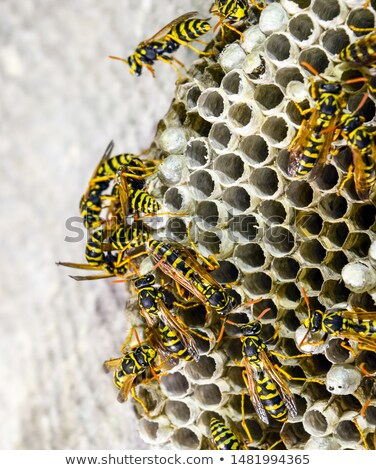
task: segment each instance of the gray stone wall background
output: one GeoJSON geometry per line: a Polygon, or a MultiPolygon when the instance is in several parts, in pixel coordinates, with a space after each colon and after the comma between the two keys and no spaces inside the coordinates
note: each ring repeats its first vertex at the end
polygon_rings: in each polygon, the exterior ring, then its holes
{"type": "MultiPolygon", "coordinates": [[[[138,437],[131,403],[118,405],[110,377],[102,372],[102,361],[117,355],[123,339],[126,319],[124,313],[125,289],[108,281],[77,283],[68,277],[69,271],[54,265],[57,260],[84,262],[84,240],[79,243],[67,243],[65,222],[69,217],[78,216],[78,203],[93,170],[109,141],[115,139],[115,152],[140,152],[151,143],[158,120],[166,111],[173,94],[175,75],[171,69],[163,64],[157,65],[157,79],[146,73],[139,79],[130,75],[126,65],[107,59],[108,54],[125,56],[132,52],[139,41],[150,36],[170,20],[185,12],[198,9],[206,18],[211,2],[199,0],[189,2],[161,0],[109,0],[102,2],[91,0],[31,0],[27,2],[0,0],[0,112],[1,222],[1,297],[0,378],[0,449],[140,449],[145,447],[138,437]]],[[[177,56],[189,64],[196,55],[182,49],[177,56]]]]}

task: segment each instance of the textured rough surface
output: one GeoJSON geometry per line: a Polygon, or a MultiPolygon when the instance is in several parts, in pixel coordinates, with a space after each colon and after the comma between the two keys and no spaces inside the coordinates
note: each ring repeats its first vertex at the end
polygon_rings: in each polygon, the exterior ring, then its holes
{"type": "MultiPolygon", "coordinates": [[[[0,75],[2,86],[0,101],[1,126],[0,139],[2,186],[1,212],[3,222],[2,253],[0,369],[1,379],[0,448],[62,449],[145,448],[136,433],[131,403],[122,406],[116,402],[116,392],[112,388],[111,378],[102,372],[102,361],[118,354],[125,328],[124,297],[121,287],[104,282],[77,284],[68,277],[68,271],[55,267],[56,260],[83,261],[84,242],[67,244],[64,240],[68,233],[64,221],[78,214],[78,202],[92,172],[109,141],[114,138],[117,152],[138,152],[149,146],[157,122],[166,111],[173,94],[175,77],[167,67],[157,66],[157,79],[146,74],[138,80],[130,75],[125,65],[107,59],[108,54],[123,55],[132,52],[137,43],[186,10],[184,5],[162,0],[157,5],[149,1],[122,0],[101,3],[91,0],[56,2],[49,0],[34,0],[22,5],[11,0],[0,3],[1,27],[0,75]]],[[[207,1],[190,1],[192,10],[204,5],[203,15],[207,15],[207,1]]],[[[178,56],[188,63],[195,55],[182,50],[178,56]]]]}

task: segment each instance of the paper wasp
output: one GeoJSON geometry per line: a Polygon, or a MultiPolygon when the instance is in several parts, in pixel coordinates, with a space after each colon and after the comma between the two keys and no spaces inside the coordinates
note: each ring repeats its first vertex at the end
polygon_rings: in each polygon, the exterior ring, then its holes
{"type": "Polygon", "coordinates": [[[199,13],[194,11],[182,15],[170,22],[154,35],[150,38],[142,42],[136,47],[135,52],[126,59],[113,56],[109,56],[110,58],[123,61],[129,65],[131,74],[140,76],[142,72],[142,67],[145,66],[152,74],[155,78],[155,72],[153,66],[154,62],[158,60],[166,63],[172,66],[179,76],[181,74],[173,62],[175,62],[182,67],[185,66],[174,57],[170,55],[174,52],[182,45],[190,48],[199,54],[203,55],[212,54],[200,51],[190,44],[193,41],[202,42],[198,38],[208,32],[211,28],[210,24],[205,20],[199,19],[191,19],[199,13]]]}
{"type": "Polygon", "coordinates": [[[217,450],[241,450],[242,448],[239,438],[235,435],[233,431],[226,426],[223,422],[219,420],[212,416],[210,423],[210,431],[213,441],[214,445],[217,450]]]}
{"type": "MultiPolygon", "coordinates": [[[[318,175],[325,164],[338,127],[342,111],[345,106],[345,95],[340,82],[333,82],[325,81],[319,84],[317,98],[315,91],[314,84],[312,84],[311,91],[312,95],[316,102],[314,108],[303,111],[299,109],[302,115],[311,112],[308,121],[303,121],[298,134],[290,145],[289,150],[290,154],[289,158],[288,171],[289,176],[294,177],[303,177],[309,174],[312,179],[318,175]]],[[[366,82],[365,78],[361,77],[343,82],[346,84],[361,82],[366,82]]],[[[302,62],[303,66],[316,75],[319,75],[308,63],[302,62]]]]}
{"type": "Polygon", "coordinates": [[[235,28],[232,24],[239,22],[248,18],[249,11],[249,7],[248,0],[215,0],[215,1],[210,10],[210,12],[219,18],[218,24],[214,28],[213,32],[219,27],[221,27],[223,38],[224,32],[224,27],[236,32],[243,39],[243,34],[235,28]]]}
{"type": "Polygon", "coordinates": [[[373,65],[376,60],[376,33],[374,32],[370,34],[359,39],[355,42],[347,46],[340,52],[338,57],[341,61],[348,62],[354,65],[363,66],[373,65]]]}
{"type": "Polygon", "coordinates": [[[369,194],[376,179],[376,146],[374,140],[374,133],[366,126],[363,123],[365,119],[363,116],[346,113],[342,114],[339,125],[341,131],[341,135],[345,138],[352,152],[353,160],[353,164],[350,168],[348,175],[342,183],[338,191],[340,192],[342,188],[354,172],[355,189],[360,199],[365,200],[369,198],[369,194]]]}
{"type": "Polygon", "coordinates": [[[166,296],[163,288],[157,288],[155,285],[156,280],[154,274],[149,274],[137,278],[134,282],[135,287],[141,312],[145,320],[152,335],[151,341],[163,357],[173,357],[187,361],[199,361],[199,353],[196,344],[187,327],[181,320],[172,314],[166,304],[166,296]]]}
{"type": "Polygon", "coordinates": [[[309,300],[304,290],[302,292],[307,306],[308,316],[303,325],[307,328],[307,332],[300,344],[299,347],[305,344],[321,344],[327,339],[329,335],[339,337],[350,340],[356,341],[359,349],[362,349],[376,352],[376,320],[375,318],[376,312],[367,312],[358,308],[352,311],[339,311],[335,309],[331,309],[324,312],[320,310],[311,311],[309,304],[309,300]],[[324,334],[319,342],[312,343],[306,340],[309,335],[313,335],[320,332],[324,334]]]}

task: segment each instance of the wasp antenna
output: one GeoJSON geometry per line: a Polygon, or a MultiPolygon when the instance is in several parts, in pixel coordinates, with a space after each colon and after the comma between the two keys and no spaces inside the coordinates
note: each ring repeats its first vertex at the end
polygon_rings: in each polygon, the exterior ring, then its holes
{"type": "Polygon", "coordinates": [[[304,288],[302,286],[302,294],[304,299],[307,306],[308,312],[308,316],[310,313],[310,308],[309,299],[306,292],[304,288]]]}
{"type": "Polygon", "coordinates": [[[319,77],[325,80],[325,78],[321,75],[319,73],[312,65],[307,62],[303,61],[299,63],[314,75],[319,77]]]}
{"type": "Polygon", "coordinates": [[[302,340],[299,344],[298,347],[301,348],[304,344],[309,334],[309,329],[307,329],[307,331],[302,340]]]}
{"type": "Polygon", "coordinates": [[[265,308],[257,318],[257,320],[260,320],[265,314],[271,310],[271,308],[266,308],[266,310],[265,308]]]}
{"type": "Polygon", "coordinates": [[[138,334],[136,329],[134,329],[134,333],[138,344],[140,345],[138,346],[141,346],[141,342],[138,334]]]}
{"type": "Polygon", "coordinates": [[[369,96],[369,94],[367,93],[365,93],[359,104],[353,113],[353,115],[356,115],[365,104],[369,96]]]}
{"type": "Polygon", "coordinates": [[[127,60],[126,59],[115,56],[108,56],[108,58],[115,60],[123,61],[123,62],[127,63],[127,60]]]}

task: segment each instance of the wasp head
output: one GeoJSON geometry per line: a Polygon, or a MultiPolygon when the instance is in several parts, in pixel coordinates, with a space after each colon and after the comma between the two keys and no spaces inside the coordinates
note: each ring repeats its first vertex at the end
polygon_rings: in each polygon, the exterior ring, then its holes
{"type": "Polygon", "coordinates": [[[323,314],[323,312],[319,310],[315,310],[312,314],[310,311],[308,318],[304,321],[304,325],[311,333],[315,333],[319,332],[322,328],[323,314]]]}
{"type": "Polygon", "coordinates": [[[258,336],[261,332],[262,326],[261,322],[256,320],[249,323],[241,327],[241,331],[243,336],[258,336]]]}

